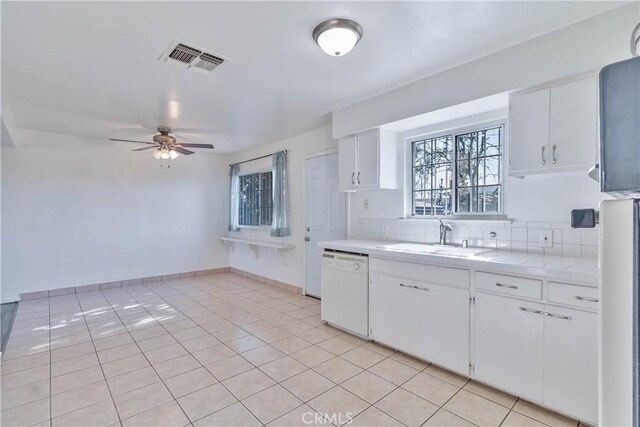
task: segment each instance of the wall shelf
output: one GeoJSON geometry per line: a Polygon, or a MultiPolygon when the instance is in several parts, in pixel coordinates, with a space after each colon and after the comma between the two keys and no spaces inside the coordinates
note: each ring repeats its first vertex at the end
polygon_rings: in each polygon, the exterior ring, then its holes
{"type": "Polygon", "coordinates": [[[229,246],[238,243],[249,245],[252,249],[256,249],[259,247],[264,247],[276,249],[278,251],[282,251],[291,249],[296,248],[294,244],[283,242],[266,241],[231,237],[221,237],[222,241],[229,246]]]}

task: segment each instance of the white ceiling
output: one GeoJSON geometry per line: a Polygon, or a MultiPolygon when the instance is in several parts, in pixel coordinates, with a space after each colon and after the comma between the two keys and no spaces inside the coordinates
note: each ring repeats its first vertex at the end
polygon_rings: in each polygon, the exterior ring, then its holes
{"type": "Polygon", "coordinates": [[[415,80],[620,6],[618,2],[183,2],[1,2],[2,59],[2,107],[12,126],[92,137],[142,138],[150,134],[161,123],[182,129],[182,135],[191,142],[212,142],[219,152],[231,152],[294,135],[329,122],[331,111],[415,80]],[[364,26],[364,38],[349,55],[335,59],[323,53],[314,43],[310,34],[315,25],[330,17],[349,17],[364,26]],[[230,59],[208,76],[185,70],[157,60],[175,37],[230,59]]]}

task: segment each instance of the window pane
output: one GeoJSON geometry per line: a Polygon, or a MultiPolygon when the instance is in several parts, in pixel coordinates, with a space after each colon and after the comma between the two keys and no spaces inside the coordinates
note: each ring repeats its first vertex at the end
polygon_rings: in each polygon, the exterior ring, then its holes
{"type": "Polygon", "coordinates": [[[425,164],[424,154],[425,152],[425,146],[424,142],[414,142],[413,147],[413,165],[416,167],[424,166],[425,164]]]}
{"type": "Polygon", "coordinates": [[[451,188],[451,164],[441,164],[434,167],[434,175],[435,181],[433,184],[434,189],[445,189],[451,188]]]}
{"type": "Polygon", "coordinates": [[[431,190],[431,172],[430,168],[420,167],[422,168],[414,168],[414,190],[431,190]]]}
{"type": "Polygon", "coordinates": [[[502,148],[502,127],[495,127],[456,135],[457,161],[456,185],[458,193],[457,202],[457,211],[463,213],[480,213],[489,212],[494,213],[501,212],[502,206],[501,200],[502,148]]]}
{"type": "Polygon", "coordinates": [[[482,212],[500,212],[500,186],[488,186],[483,188],[483,192],[481,193],[481,197],[479,201],[482,212]]]}
{"type": "Polygon", "coordinates": [[[413,193],[413,197],[414,215],[428,215],[427,210],[430,210],[431,204],[431,191],[417,191],[413,193]]]}
{"type": "Polygon", "coordinates": [[[439,215],[446,215],[452,213],[452,209],[451,190],[446,189],[442,190],[434,191],[434,198],[432,214],[439,215]]]}
{"type": "Polygon", "coordinates": [[[446,212],[451,212],[452,164],[452,135],[445,136],[413,142],[413,187],[413,215],[441,215],[446,212]]]}
{"type": "Polygon", "coordinates": [[[444,137],[440,137],[433,140],[433,145],[434,155],[433,162],[434,164],[443,163],[450,163],[451,161],[452,150],[451,149],[451,136],[446,136],[444,137]]]}
{"type": "Polygon", "coordinates": [[[269,172],[245,175],[240,177],[239,212],[239,224],[256,226],[261,225],[270,225],[272,220],[272,173],[269,172]]]}
{"type": "Polygon", "coordinates": [[[500,157],[489,157],[484,159],[484,180],[483,184],[488,185],[499,185],[500,181],[501,169],[500,170],[501,164],[500,157]]]}
{"type": "Polygon", "coordinates": [[[470,207],[470,188],[459,188],[458,191],[458,213],[467,213],[471,212],[470,207]]]}
{"type": "Polygon", "coordinates": [[[501,138],[502,128],[493,128],[485,131],[486,137],[486,142],[485,153],[484,155],[488,156],[501,155],[501,138]]]}

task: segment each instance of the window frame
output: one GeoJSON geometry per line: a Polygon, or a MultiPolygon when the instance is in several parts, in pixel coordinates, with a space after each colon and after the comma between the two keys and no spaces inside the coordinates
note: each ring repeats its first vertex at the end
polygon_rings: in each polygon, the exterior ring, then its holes
{"type": "Polygon", "coordinates": [[[506,220],[505,207],[506,194],[505,187],[505,169],[508,159],[507,136],[508,128],[506,119],[502,118],[494,120],[487,121],[418,134],[406,137],[408,158],[407,169],[408,169],[407,190],[405,194],[408,199],[408,203],[404,205],[409,209],[407,218],[422,220],[432,220],[440,218],[463,220],[506,220]],[[458,212],[458,184],[457,167],[458,157],[456,136],[468,133],[477,132],[493,128],[501,128],[501,139],[500,172],[499,176],[501,193],[499,204],[500,208],[499,212],[458,212]],[[413,151],[414,143],[429,139],[442,138],[450,135],[452,139],[452,186],[451,191],[452,213],[443,215],[434,214],[428,215],[415,215],[413,195],[414,186],[413,163],[414,165],[413,151]]]}
{"type": "MultiPolygon", "coordinates": [[[[254,169],[242,172],[237,176],[240,181],[242,177],[250,175],[270,173],[272,176],[272,186],[271,207],[273,210],[273,170],[270,168],[262,168],[258,169],[254,169]]],[[[257,230],[264,229],[270,229],[273,221],[273,216],[271,224],[256,225],[252,225],[238,224],[238,228],[243,229],[253,229],[257,230]]],[[[240,217],[241,201],[239,201],[238,208],[238,221],[240,221],[240,217]]],[[[240,197],[240,189],[239,191],[238,197],[240,197]]]]}

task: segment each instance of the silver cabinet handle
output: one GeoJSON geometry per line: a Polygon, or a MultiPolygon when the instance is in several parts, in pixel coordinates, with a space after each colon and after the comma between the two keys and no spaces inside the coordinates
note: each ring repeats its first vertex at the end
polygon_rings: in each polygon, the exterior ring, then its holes
{"type": "Polygon", "coordinates": [[[495,285],[499,287],[514,289],[518,289],[518,286],[514,285],[510,285],[501,283],[496,283],[495,285]]]}
{"type": "Polygon", "coordinates": [[[412,286],[416,289],[424,291],[429,291],[429,289],[425,287],[414,286],[412,286]]]}
{"type": "Polygon", "coordinates": [[[360,184],[360,172],[358,172],[357,175],[357,183],[360,184]]]}
{"type": "Polygon", "coordinates": [[[559,315],[551,313],[546,312],[542,313],[546,316],[551,317],[557,318],[565,320],[572,320],[572,317],[563,315],[559,315]]]}
{"type": "Polygon", "coordinates": [[[542,165],[546,165],[545,152],[545,146],[542,146],[541,149],[541,153],[542,165]]]}
{"type": "Polygon", "coordinates": [[[599,299],[595,298],[578,296],[574,296],[574,299],[584,301],[591,302],[595,302],[595,303],[599,302],[599,299]]]}
{"type": "Polygon", "coordinates": [[[355,172],[353,172],[352,175],[351,179],[352,181],[352,185],[355,185],[355,172]]]}
{"type": "Polygon", "coordinates": [[[555,164],[557,163],[556,156],[556,146],[555,143],[552,147],[552,163],[555,164]]]}
{"type": "Polygon", "coordinates": [[[539,310],[536,310],[528,308],[523,307],[519,307],[520,310],[523,311],[532,313],[537,314],[545,314],[545,313],[539,310]]]}
{"type": "Polygon", "coordinates": [[[401,287],[412,288],[414,287],[411,285],[407,285],[402,283],[399,284],[401,287]]]}
{"type": "Polygon", "coordinates": [[[311,239],[309,238],[311,237],[305,236],[304,241],[306,242],[310,242],[311,239]]]}

